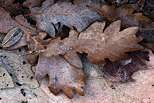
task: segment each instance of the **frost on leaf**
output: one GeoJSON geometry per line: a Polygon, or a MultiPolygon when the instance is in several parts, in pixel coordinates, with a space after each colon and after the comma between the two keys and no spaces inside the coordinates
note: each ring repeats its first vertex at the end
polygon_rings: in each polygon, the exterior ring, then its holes
{"type": "Polygon", "coordinates": [[[57,24],[59,21],[62,24],[67,26],[71,28],[75,27],[77,30],[78,31],[80,32],[87,28],[91,23],[97,20],[100,20],[101,18],[101,16],[96,12],[92,10],[87,8],[86,6],[78,5],[73,4],[68,2],[58,2],[53,5],[44,5],[40,8],[33,8],[31,11],[31,13],[43,13],[41,14],[43,15],[38,15],[34,16],[37,23],[38,28],[39,28],[45,31],[51,35],[53,35],[52,32],[53,32],[51,28],[50,28],[52,24],[57,24]],[[61,13],[62,14],[42,14],[44,13],[52,13],[50,12],[54,13],[53,12],[57,13],[61,13]],[[63,14],[64,13],[66,14],[63,14]]]}
{"type": "Polygon", "coordinates": [[[78,94],[83,95],[84,95],[84,93],[82,87],[85,85],[84,80],[86,76],[82,70],[83,69],[79,69],[71,65],[61,56],[46,57],[42,55],[40,55],[39,58],[38,63],[36,67],[36,72],[35,76],[37,79],[41,79],[47,75],[49,76],[49,82],[48,86],[52,93],[56,95],[60,93],[60,91],[63,91],[68,98],[73,98],[73,90],[75,90],[78,94]]]}
{"type": "Polygon", "coordinates": [[[73,44],[74,46],[77,40],[78,42],[78,35],[79,33],[74,30],[71,30],[69,33],[69,37],[62,40],[59,38],[55,38],[57,39],[52,40],[45,50],[42,51],[43,54],[48,57],[52,56],[63,55],[68,55],[65,53],[72,51],[74,51],[73,44]]]}
{"type": "Polygon", "coordinates": [[[129,56],[124,52],[130,52],[142,49],[144,48],[137,44],[137,43],[142,40],[142,37],[137,38],[135,35],[138,30],[138,27],[130,27],[120,31],[120,27],[121,21],[116,21],[111,24],[105,29],[104,30],[105,24],[104,22],[96,22],[94,23],[88,28],[84,31],[80,33],[79,38],[78,46],[76,47],[78,52],[82,53],[84,52],[88,54],[88,58],[92,63],[99,64],[105,64],[105,60],[103,59],[107,58],[111,60],[112,62],[124,59],[125,59],[129,56]]]}
{"type": "Polygon", "coordinates": [[[52,41],[43,52],[44,55],[48,57],[52,56],[56,56],[60,54],[63,55],[70,51],[74,51],[82,53],[87,53],[88,55],[88,59],[92,62],[100,65],[105,64],[105,58],[109,58],[112,62],[117,61],[123,59],[125,59],[129,56],[124,52],[129,52],[139,50],[144,48],[136,43],[142,40],[142,37],[137,38],[136,35],[135,35],[138,30],[138,28],[136,27],[131,27],[120,31],[120,21],[117,21],[111,24],[104,30],[105,24],[104,22],[97,22],[93,23],[90,27],[85,30],[86,31],[81,32],[79,36],[77,32],[73,30],[70,31],[70,35],[69,37],[62,40],[59,39],[61,38],[58,38],[52,41]]]}

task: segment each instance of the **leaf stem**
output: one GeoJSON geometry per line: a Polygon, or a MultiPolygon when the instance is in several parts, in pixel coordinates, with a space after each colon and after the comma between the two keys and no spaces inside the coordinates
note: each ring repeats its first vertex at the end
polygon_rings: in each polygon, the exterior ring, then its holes
{"type": "Polygon", "coordinates": [[[26,35],[26,40],[30,41],[29,40],[30,36],[34,41],[35,42],[38,44],[40,44],[35,38],[31,36],[31,34],[24,29],[20,23],[19,23],[14,19],[13,19],[15,22],[19,27],[20,28],[21,28],[26,35]]]}
{"type": "Polygon", "coordinates": [[[86,7],[92,10],[97,12],[98,13],[103,17],[109,19],[107,20],[115,21],[112,19],[108,16],[103,15],[103,11],[100,10],[91,6],[87,5],[86,7]]]}

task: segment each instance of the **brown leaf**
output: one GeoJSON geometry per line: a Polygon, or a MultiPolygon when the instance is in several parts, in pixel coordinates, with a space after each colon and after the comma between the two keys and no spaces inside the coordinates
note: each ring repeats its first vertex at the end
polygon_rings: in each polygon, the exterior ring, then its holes
{"type": "Polygon", "coordinates": [[[8,33],[4,39],[2,45],[4,48],[10,50],[19,48],[23,46],[27,45],[27,37],[26,39],[27,34],[25,34],[25,32],[28,33],[36,34],[36,28],[30,26],[30,25],[24,17],[23,15],[19,15],[14,18],[16,19],[12,19],[8,13],[4,10],[2,9],[5,14],[3,15],[4,17],[2,18],[6,18],[5,20],[1,19],[0,17],[0,21],[2,20],[2,22],[0,22],[0,25],[2,28],[0,28],[0,32],[8,33]],[[19,34],[18,31],[21,31],[19,34]],[[16,29],[13,29],[14,27],[16,29]],[[11,27],[12,29],[10,29],[11,27]],[[12,24],[14,25],[11,25],[12,24]]]}
{"type": "Polygon", "coordinates": [[[48,86],[50,89],[52,93],[56,95],[60,93],[60,91],[63,91],[68,98],[73,98],[73,90],[75,90],[78,94],[83,95],[84,95],[83,89],[81,88],[85,85],[84,81],[85,79],[85,75],[82,69],[77,69],[79,68],[74,67],[67,62],[62,56],[46,57],[40,54],[38,63],[36,67],[36,72],[35,76],[37,79],[41,79],[45,77],[47,74],[49,77],[49,82],[48,86]]]}
{"type": "Polygon", "coordinates": [[[121,18],[122,22],[122,25],[124,28],[134,26],[142,26],[140,24],[146,25],[152,21],[149,19],[149,18],[145,16],[141,13],[133,13],[135,14],[125,16],[121,18]]]}
{"type": "MultiPolygon", "coordinates": [[[[36,30],[35,28],[30,26],[30,25],[27,21],[23,16],[24,15],[19,15],[14,18],[16,19],[12,19],[9,14],[10,13],[6,12],[3,8],[0,8],[0,32],[4,33],[8,33],[7,37],[6,35],[7,40],[4,40],[2,45],[5,47],[7,47],[7,49],[11,50],[14,49],[27,45],[26,41],[26,37],[27,35],[25,34],[25,30],[28,33],[36,34],[36,30]],[[24,31],[23,37],[22,35],[13,35],[13,33],[9,32],[11,30],[16,27],[19,28],[24,31]],[[5,46],[4,45],[5,43],[5,46]]],[[[19,34],[21,34],[20,32],[19,34]]]]}
{"type": "Polygon", "coordinates": [[[4,8],[4,9],[12,15],[13,14],[14,15],[18,15],[19,12],[24,12],[22,11],[26,12],[24,10],[26,9],[22,8],[22,6],[19,2],[15,2],[15,0],[1,0],[0,2],[2,2],[2,4],[0,4],[0,7],[4,8]]]}
{"type": "Polygon", "coordinates": [[[16,25],[12,19],[8,12],[7,12],[2,8],[0,8],[0,32],[3,33],[7,33],[16,26],[16,25]]]}
{"type": "Polygon", "coordinates": [[[15,17],[15,21],[17,22],[14,22],[16,25],[17,26],[21,29],[24,29],[26,32],[32,34],[32,35],[37,34],[36,28],[31,26],[30,23],[28,23],[26,18],[22,15],[19,15],[15,17]],[[20,25],[20,26],[19,27],[19,25],[20,25]],[[21,28],[21,27],[22,27],[23,28],[21,28]]]}
{"type": "Polygon", "coordinates": [[[144,45],[151,50],[154,51],[154,44],[152,43],[145,43],[144,45]]]}
{"type": "Polygon", "coordinates": [[[103,5],[101,9],[100,8],[100,12],[102,12],[102,15],[109,18],[110,19],[115,20],[125,16],[128,15],[132,14],[134,12],[134,8],[128,5],[123,5],[118,7],[117,8],[115,4],[111,5],[103,5]]]}
{"type": "Polygon", "coordinates": [[[147,17],[145,16],[141,13],[135,13],[134,15],[134,19],[141,23],[146,24],[150,23],[152,21],[147,17]]]}
{"type": "Polygon", "coordinates": [[[78,34],[76,31],[72,30],[70,31],[70,35],[69,37],[62,40],[59,39],[61,38],[58,38],[52,41],[51,42],[47,47],[47,49],[43,50],[42,53],[48,57],[52,56],[63,55],[67,53],[69,51],[74,51],[82,53],[84,52],[88,54],[88,59],[92,62],[100,65],[105,64],[105,58],[109,58],[112,62],[128,58],[128,55],[124,53],[127,52],[129,52],[139,50],[144,48],[137,44],[137,43],[142,40],[142,37],[137,38],[135,35],[135,34],[138,30],[138,28],[136,27],[132,27],[125,29],[124,30],[120,32],[120,21],[116,21],[110,25],[103,31],[105,24],[104,22],[96,22],[94,23],[88,28],[84,31],[80,33],[79,37],[78,39],[78,34]]]}
{"type": "Polygon", "coordinates": [[[64,57],[66,61],[77,68],[82,68],[82,64],[81,60],[78,55],[75,51],[68,51],[68,53],[67,51],[65,55],[64,53],[64,57]]]}
{"type": "Polygon", "coordinates": [[[52,31],[50,27],[52,24],[53,23],[54,25],[58,23],[59,22],[71,28],[75,27],[79,32],[84,30],[86,28],[93,22],[101,19],[101,16],[96,12],[85,7],[86,6],[79,5],[75,5],[69,2],[58,2],[51,6],[49,3],[48,7],[46,4],[44,8],[44,5],[43,4],[41,8],[33,8],[31,11],[32,15],[34,13],[42,13],[42,14],[34,16],[37,23],[37,27],[45,31],[51,35],[53,35],[52,31]],[[50,15],[51,12],[60,13],[58,14],[54,14],[50,15]],[[45,14],[48,13],[50,14],[45,14]],[[66,14],[63,14],[64,13],[66,14]]]}
{"type": "Polygon", "coordinates": [[[147,24],[151,22],[151,20],[147,17],[145,16],[141,13],[134,13],[133,15],[134,9],[134,8],[129,5],[124,5],[117,7],[115,6],[117,5],[112,4],[114,5],[103,5],[101,9],[99,10],[97,10],[95,8],[91,8],[96,10],[95,11],[97,11],[101,14],[102,14],[103,17],[105,17],[110,20],[114,21],[120,19],[122,22],[122,26],[125,28],[133,26],[140,26],[140,24],[147,24]]]}
{"type": "Polygon", "coordinates": [[[33,36],[33,37],[28,40],[30,41],[27,41],[28,46],[28,50],[30,51],[34,51],[37,52],[41,50],[44,50],[46,47],[51,41],[51,39],[50,38],[46,40],[43,39],[47,36],[47,33],[43,32],[39,32],[39,34],[35,36],[33,36]],[[33,38],[33,39],[32,40],[32,38],[33,38]]]}
{"type": "Polygon", "coordinates": [[[43,32],[39,32],[39,35],[34,36],[35,40],[39,41],[38,42],[37,44],[34,40],[30,39],[31,40],[27,43],[28,45],[28,50],[33,53],[30,53],[32,54],[27,55],[28,62],[32,65],[36,65],[36,64],[38,60],[39,53],[36,51],[43,50],[44,50],[47,44],[48,45],[50,43],[51,39],[44,40],[44,39],[47,35],[47,33],[43,32]],[[41,44],[38,44],[39,43],[41,44]]]}
{"type": "Polygon", "coordinates": [[[77,45],[77,51],[81,53],[85,52],[86,53],[88,54],[88,58],[92,63],[99,64],[105,64],[105,60],[103,59],[107,58],[111,60],[112,62],[128,58],[128,55],[124,52],[129,52],[139,50],[144,48],[137,44],[137,43],[142,40],[142,37],[137,38],[135,35],[138,30],[138,27],[133,27],[127,28],[119,32],[120,28],[121,21],[119,20],[120,21],[116,21],[111,24],[104,30],[105,24],[104,22],[96,22],[94,23],[88,28],[84,31],[80,33],[79,37],[79,41],[77,45]]]}
{"type": "Polygon", "coordinates": [[[19,26],[19,25],[23,26],[21,27],[28,32],[34,33],[35,35],[36,31],[36,28],[32,27],[31,26],[24,17],[23,15],[19,15],[15,17],[15,20],[11,18],[10,14],[2,8],[0,8],[0,32],[3,33],[7,33],[12,29],[16,27],[19,27],[21,29],[19,26]]]}
{"type": "Polygon", "coordinates": [[[32,65],[36,65],[36,63],[38,60],[38,54],[29,54],[28,56],[27,54],[27,59],[30,64],[32,65]]]}
{"type": "Polygon", "coordinates": [[[78,35],[79,33],[74,30],[71,30],[69,33],[69,37],[62,40],[59,38],[55,38],[57,39],[52,40],[45,50],[41,51],[43,55],[48,56],[46,57],[61,55],[59,54],[64,55],[66,54],[66,53],[70,51],[74,51],[74,50],[73,46],[78,39],[78,35]]]}

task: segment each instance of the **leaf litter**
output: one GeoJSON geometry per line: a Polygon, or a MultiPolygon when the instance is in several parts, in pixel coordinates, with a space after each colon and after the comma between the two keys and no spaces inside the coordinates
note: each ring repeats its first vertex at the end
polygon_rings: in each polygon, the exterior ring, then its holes
{"type": "Polygon", "coordinates": [[[13,45],[20,40],[23,35],[23,32],[18,28],[13,28],[12,30],[8,32],[8,33],[3,40],[2,45],[2,47],[6,48],[12,46],[13,45]]]}
{"type": "Polygon", "coordinates": [[[153,26],[150,19],[141,13],[134,13],[134,8],[128,5],[124,5],[117,7],[115,4],[111,5],[103,5],[101,9],[101,3],[97,0],[89,0],[79,1],[75,0],[71,2],[73,3],[67,1],[41,0],[39,2],[31,1],[27,0],[24,4],[24,6],[28,7],[32,14],[23,15],[19,15],[12,18],[9,13],[2,8],[0,8],[0,14],[7,17],[0,18],[0,32],[3,33],[7,33],[7,34],[2,43],[3,49],[11,50],[19,48],[24,46],[30,54],[27,55],[27,58],[31,65],[36,65],[35,70],[35,78],[38,80],[42,80],[47,75],[49,79],[47,84],[47,86],[53,94],[58,95],[61,91],[69,98],[73,98],[75,90],[79,95],[84,95],[85,89],[82,88],[86,86],[86,73],[81,69],[85,68],[81,59],[85,52],[87,59],[91,62],[100,66],[99,69],[103,71],[104,75],[100,78],[104,78],[110,82],[123,82],[134,81],[132,75],[137,71],[149,66],[153,67],[150,57],[152,57],[150,50],[144,51],[147,46],[143,45],[141,46],[138,42],[144,44],[144,40],[149,41],[148,36],[149,30],[146,28],[152,28],[153,26]],[[69,35],[63,38],[61,37],[62,36],[57,33],[65,31],[61,30],[64,26],[68,27],[71,30],[64,32],[69,35]],[[36,27],[31,25],[28,21],[27,16],[36,21],[36,27]],[[129,62],[126,64],[122,63],[129,62]],[[147,33],[145,34],[145,29],[147,33]]]}

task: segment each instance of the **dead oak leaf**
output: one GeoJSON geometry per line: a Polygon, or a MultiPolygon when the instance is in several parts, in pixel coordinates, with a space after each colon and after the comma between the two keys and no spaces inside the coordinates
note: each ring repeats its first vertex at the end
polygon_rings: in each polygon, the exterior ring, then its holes
{"type": "Polygon", "coordinates": [[[82,63],[78,55],[75,50],[74,51],[73,44],[74,46],[77,40],[78,42],[78,35],[79,33],[74,30],[71,30],[69,33],[69,37],[62,40],[59,38],[57,38],[51,41],[47,47],[46,49],[40,51],[41,53],[42,54],[46,56],[47,57],[62,55],[64,55],[65,60],[77,68],[82,68],[82,63]]]}
{"type": "Polygon", "coordinates": [[[84,52],[88,54],[87,56],[89,60],[93,63],[101,65],[106,63],[104,59],[107,58],[111,60],[112,62],[128,58],[128,55],[124,52],[130,52],[142,49],[144,48],[136,43],[142,40],[142,37],[137,38],[136,35],[135,35],[138,30],[138,27],[133,27],[127,28],[121,31],[120,30],[121,21],[119,20],[118,20],[109,25],[106,29],[104,29],[105,25],[105,23],[103,22],[96,22],[94,23],[88,28],[84,31],[80,33],[79,38],[79,39],[76,45],[79,45],[76,47],[76,51],[82,53],[84,52]]]}
{"type": "Polygon", "coordinates": [[[82,69],[79,69],[71,65],[61,56],[46,57],[42,55],[40,55],[39,58],[38,63],[36,67],[36,72],[35,76],[37,79],[41,79],[45,77],[47,74],[49,77],[49,82],[48,86],[52,93],[56,95],[60,93],[60,91],[63,91],[68,98],[73,98],[73,90],[75,90],[78,94],[83,95],[84,95],[83,89],[81,88],[85,85],[84,81],[85,77],[84,71],[83,73],[82,69]]]}
{"type": "Polygon", "coordinates": [[[19,15],[14,18],[15,19],[11,18],[11,17],[9,13],[2,8],[0,8],[0,32],[3,33],[7,33],[12,29],[16,27],[20,27],[18,26],[21,25],[23,29],[27,32],[37,33],[36,32],[36,28],[33,27],[27,22],[26,17],[25,19],[23,15],[19,15]]]}
{"type": "MultiPolygon", "coordinates": [[[[1,28],[0,28],[0,32],[7,33],[7,34],[4,39],[2,45],[5,48],[3,49],[11,50],[16,49],[22,47],[26,45],[28,45],[27,40],[27,34],[25,33],[36,34],[36,28],[30,26],[30,25],[24,17],[23,15],[19,15],[14,18],[16,19],[12,19],[9,15],[10,14],[4,14],[2,17],[4,16],[5,18],[5,15],[7,19],[3,21],[3,18],[1,23],[0,21],[0,27],[3,27],[1,28]],[[7,23],[2,23],[5,22],[7,23]],[[13,25],[10,25],[11,24],[13,25]]],[[[0,19],[1,22],[1,17],[0,19]]]]}
{"type": "Polygon", "coordinates": [[[128,5],[124,5],[117,7],[115,6],[117,5],[112,4],[114,5],[103,5],[101,9],[99,10],[95,9],[97,8],[89,7],[92,9],[93,9],[98,12],[104,17],[105,17],[110,20],[112,21],[119,20],[119,18],[122,22],[122,26],[125,28],[133,26],[140,26],[140,24],[144,24],[144,25],[149,23],[152,21],[147,17],[145,16],[141,13],[132,13],[134,12],[134,8],[132,6],[128,5]]]}
{"type": "Polygon", "coordinates": [[[137,26],[142,27],[143,25],[147,25],[152,21],[147,17],[145,16],[141,13],[135,13],[133,14],[121,17],[122,22],[122,26],[125,28],[133,26],[137,26]]]}
{"type": "Polygon", "coordinates": [[[35,19],[37,23],[37,27],[45,31],[51,35],[53,35],[51,28],[52,23],[55,24],[57,24],[59,22],[62,24],[67,26],[71,28],[75,27],[77,30],[78,31],[80,32],[87,28],[91,23],[97,20],[100,20],[101,18],[101,16],[96,12],[92,10],[87,8],[86,6],[78,5],[73,4],[69,2],[58,2],[52,5],[52,6],[50,5],[46,6],[45,4],[45,8],[43,5],[41,8],[35,8],[31,9],[31,13],[43,13],[40,15],[34,15],[35,19]],[[52,12],[53,14],[53,12],[58,13],[62,13],[60,14],[56,14],[48,15],[52,12]],[[50,13],[48,14],[42,14],[44,13],[50,13]]]}
{"type": "Polygon", "coordinates": [[[123,5],[119,7],[115,7],[117,6],[113,4],[114,5],[103,5],[100,10],[101,14],[106,17],[108,17],[108,18],[113,20],[114,18],[114,20],[117,19],[118,19],[124,16],[132,14],[134,12],[134,8],[128,5],[123,5]]]}
{"type": "Polygon", "coordinates": [[[44,50],[43,49],[42,54],[48,57],[53,56],[61,55],[65,55],[67,52],[72,51],[83,53],[83,52],[88,54],[88,56],[87,56],[90,61],[96,64],[102,65],[105,64],[105,58],[109,58],[112,62],[128,58],[128,55],[124,52],[129,52],[139,50],[144,48],[136,43],[142,40],[142,37],[137,38],[135,35],[138,30],[138,27],[132,27],[125,29],[122,31],[120,31],[120,25],[121,21],[117,21],[111,24],[104,30],[105,24],[104,22],[96,22],[94,23],[88,28],[84,31],[80,33],[80,36],[79,33],[73,30],[70,31],[70,35],[69,37],[62,40],[59,39],[61,38],[58,38],[52,41],[51,42],[47,47],[48,48],[44,50]]]}
{"type": "Polygon", "coordinates": [[[51,39],[50,38],[45,40],[44,39],[47,35],[47,33],[43,32],[39,32],[39,34],[35,36],[33,36],[33,39],[34,37],[37,42],[33,41],[35,40],[30,39],[29,40],[27,43],[28,47],[28,50],[31,52],[33,53],[30,53],[28,56],[27,54],[27,58],[28,62],[32,65],[35,65],[36,64],[38,60],[39,52],[37,51],[42,50],[44,50],[47,44],[48,45],[50,43],[51,39]]]}
{"type": "Polygon", "coordinates": [[[43,50],[41,51],[43,55],[47,56],[47,57],[60,55],[64,55],[68,52],[70,51],[74,51],[74,50],[73,46],[78,39],[78,35],[79,33],[74,30],[71,30],[69,33],[69,37],[62,40],[61,39],[60,37],[53,40],[52,40],[45,50],[43,50]]]}

